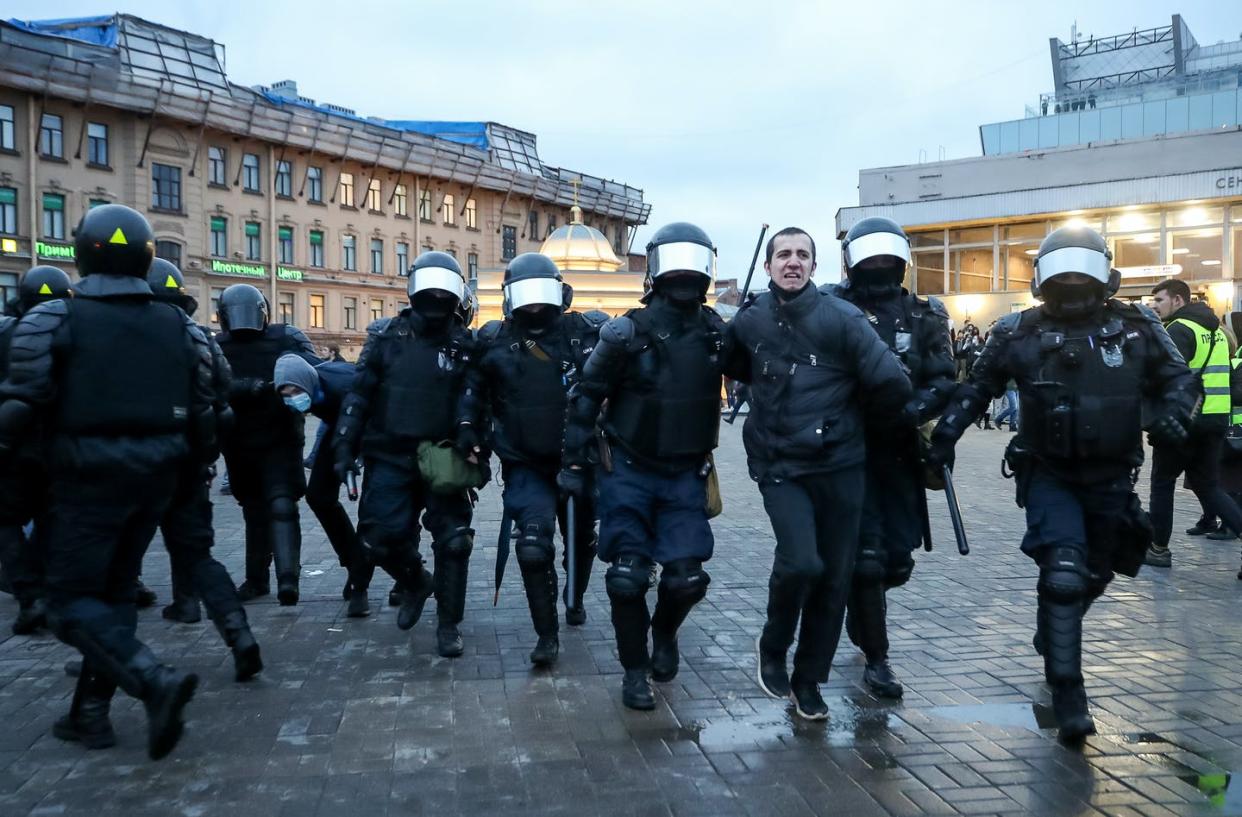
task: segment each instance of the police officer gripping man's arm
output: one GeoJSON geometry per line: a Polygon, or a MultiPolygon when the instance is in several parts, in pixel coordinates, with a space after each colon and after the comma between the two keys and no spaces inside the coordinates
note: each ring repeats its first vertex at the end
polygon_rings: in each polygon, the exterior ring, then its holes
{"type": "Polygon", "coordinates": [[[467,487],[438,492],[431,489],[431,474],[422,473],[420,448],[454,440],[456,409],[476,345],[472,331],[462,326],[457,316],[467,287],[457,260],[443,251],[421,253],[411,267],[407,289],[410,305],[397,316],[372,323],[360,357],[351,391],[344,401],[333,442],[336,472],[341,480],[357,470],[356,460],[361,452],[366,464],[359,509],[359,535],[368,558],[399,578],[404,593],[397,624],[403,630],[415,626],[433,589],[437,597],[437,650],[444,658],[462,655],[463,646],[458,626],[463,617],[469,555],[473,549],[472,506],[467,487]],[[435,556],[434,584],[418,550],[419,518],[424,513],[435,556]]]}
{"type": "Polygon", "coordinates": [[[840,285],[827,285],[826,289],[862,310],[881,339],[893,350],[908,372],[915,393],[905,412],[904,434],[885,424],[866,423],[866,489],[859,536],[860,542],[847,614],[847,633],[866,656],[864,683],[879,697],[900,698],[903,688],[889,667],[886,619],[886,591],[907,583],[915,564],[911,554],[917,548],[928,524],[919,426],[940,414],[954,389],[956,367],[945,307],[938,299],[913,296],[902,287],[910,257],[908,237],[891,219],[876,217],[862,220],[849,229],[842,247],[847,277],[840,285]]]}
{"type": "Polygon", "coordinates": [[[1081,670],[1082,617],[1092,601],[1103,593],[1115,570],[1137,570],[1135,542],[1145,551],[1151,527],[1132,488],[1143,459],[1141,403],[1144,397],[1158,402],[1148,436],[1155,445],[1184,445],[1196,396],[1195,379],[1165,330],[1151,310],[1111,299],[1121,281],[1102,236],[1091,229],[1065,227],[1046,236],[1037,254],[1032,291],[1044,303],[998,320],[969,378],[958,386],[934,432],[929,461],[937,465],[950,461],[954,444],[1012,379],[1018,385],[1022,422],[1005,458],[1017,476],[1017,503],[1026,509],[1027,529],[1021,549],[1040,565],[1035,649],[1042,654],[1062,740],[1074,742],[1093,732],[1081,670]]]}
{"type": "Polygon", "coordinates": [[[758,482],[776,539],[766,623],[757,644],[758,676],[763,690],[774,697],[791,697],[799,716],[817,720],[828,716],[818,685],[828,677],[849,594],[864,498],[865,420],[891,428],[901,421],[913,392],[904,368],[858,308],[813,284],[816,249],[810,234],[794,226],[775,233],[767,244],[765,268],[770,278],[769,290],[739,311],[728,329],[741,364],[728,367],[731,375],[750,384],[752,409],[742,432],[751,476],[758,482]],[[790,676],[785,658],[801,619],[801,633],[790,676]]]}
{"type": "Polygon", "coordinates": [[[0,449],[6,456],[27,433],[36,414],[43,420],[48,442],[50,496],[44,545],[50,623],[57,636],[81,652],[84,660],[70,712],[53,726],[56,736],[101,748],[115,743],[108,714],[116,686],[143,701],[149,718],[148,753],[155,760],[172,751],[182,732],[181,712],[196,690],[197,676],[163,665],[136,636],[135,590],[140,561],[174,492],[177,468],[188,458],[207,465],[218,456],[210,351],[203,335],[184,312],[168,304],[154,302],[145,277],[154,255],[154,236],[142,215],[119,204],[89,209],[75,232],[75,256],[81,279],[74,298],[47,302],[26,313],[16,329],[11,343],[9,377],[0,389],[0,449]]]}
{"type": "Polygon", "coordinates": [[[690,223],[673,223],[658,229],[646,249],[651,288],[642,306],[606,323],[577,383],[570,392],[559,486],[576,497],[586,496],[587,467],[596,461],[600,516],[599,557],[610,565],[605,576],[620,660],[625,671],[622,699],[626,707],[648,710],[656,706],[648,675],[661,682],[673,680],[678,670],[677,631],[693,606],[705,596],[710,578],[701,565],[711,557],[714,545],[706,511],[708,458],[718,441],[722,372],[726,356],[723,320],[704,303],[715,272],[715,249],[705,232],[690,223]],[[655,564],[662,565],[655,615],[649,614],[646,596],[655,564]],[[595,435],[597,419],[604,439],[597,449],[595,435]]]}
{"type": "MultiPolygon", "coordinates": [[[[556,478],[560,465],[567,391],[595,347],[604,316],[567,311],[567,287],[555,262],[540,253],[523,253],[506,266],[503,284],[505,320],[488,322],[479,332],[479,353],[468,373],[458,413],[458,442],[467,453],[477,451],[484,437],[500,457],[503,471],[505,513],[519,531],[516,552],[538,641],[529,659],[537,666],[553,665],[559,653],[559,637],[554,535],[558,516],[564,519],[566,498],[558,495],[556,478]]],[[[586,622],[582,602],[596,550],[592,490],[575,499],[575,587],[566,586],[566,622],[579,625],[586,622]]]]}

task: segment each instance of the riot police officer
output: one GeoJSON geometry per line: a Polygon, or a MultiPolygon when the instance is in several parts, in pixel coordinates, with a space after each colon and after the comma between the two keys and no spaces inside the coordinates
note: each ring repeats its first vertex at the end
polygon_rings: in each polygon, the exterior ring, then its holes
{"type": "Polygon", "coordinates": [[[442,657],[460,657],[464,648],[459,629],[464,613],[468,560],[473,548],[472,509],[468,488],[461,486],[439,492],[432,489],[433,474],[422,472],[419,452],[453,439],[456,408],[475,343],[472,331],[463,327],[456,316],[467,284],[456,259],[446,253],[431,251],[421,254],[412,266],[407,287],[410,306],[394,318],[377,320],[370,326],[350,395],[344,401],[334,440],[335,464],[341,481],[356,471],[359,452],[366,463],[359,509],[359,535],[367,557],[400,579],[403,595],[397,625],[405,631],[417,624],[427,598],[434,592],[437,598],[437,650],[442,657]],[[418,551],[419,515],[432,537],[435,566],[434,583],[418,551]]]}
{"type": "Polygon", "coordinates": [[[1027,530],[1021,549],[1039,565],[1037,630],[1033,645],[1042,654],[1061,739],[1073,743],[1094,732],[1085,692],[1081,664],[1082,619],[1088,606],[1103,593],[1116,571],[1135,575],[1151,540],[1151,525],[1133,488],[1143,459],[1141,402],[1144,395],[1160,398],[1147,432],[1153,444],[1184,444],[1196,394],[1194,376],[1156,316],[1148,308],[1111,299],[1121,281],[1102,236],[1087,228],[1064,227],[1045,237],[1037,253],[1032,290],[1042,304],[998,320],[968,379],[957,387],[934,433],[928,461],[938,465],[950,460],[954,443],[1013,379],[1019,389],[1022,423],[1005,456],[1016,477],[1018,506],[1026,508],[1027,530]]]}
{"type": "Polygon", "coordinates": [[[276,360],[284,353],[296,353],[313,365],[321,363],[307,337],[294,325],[269,323],[267,300],[254,286],[237,283],[224,290],[219,299],[218,312],[222,333],[216,338],[234,374],[228,398],[234,414],[234,426],[225,436],[223,449],[233,495],[241,505],[245,524],[246,550],[246,577],[239,591],[244,602],[270,593],[268,568],[274,558],[280,605],[296,605],[299,595],[301,535],[297,502],[306,490],[303,466],[304,417],[287,410],[270,381],[276,360]]]}
{"type": "MultiPolygon", "coordinates": [[[[212,466],[188,460],[179,470],[172,500],[160,521],[160,528],[169,556],[174,602],[162,612],[165,618],[192,624],[200,620],[199,605],[200,599],[213,623],[233,653],[236,681],[248,680],[262,669],[260,649],[252,634],[238,591],[225,567],[211,556],[214,533],[209,487],[212,476],[212,466]]],[[[197,308],[197,300],[185,292],[183,275],[175,265],[165,259],[155,258],[148,272],[147,281],[155,300],[177,306],[192,318],[197,308]]],[[[228,402],[231,372],[220,348],[206,327],[199,326],[210,348],[212,359],[214,402],[218,428],[227,428],[232,421],[232,411],[228,402]]]]}
{"type": "Polygon", "coordinates": [[[946,308],[936,298],[921,298],[906,291],[902,285],[910,259],[909,242],[903,230],[889,218],[875,217],[861,220],[848,231],[842,247],[846,268],[846,280],[840,285],[828,285],[830,292],[860,308],[869,318],[871,325],[907,368],[915,394],[905,414],[911,425],[903,430],[866,425],[866,488],[847,621],[847,632],[867,657],[863,681],[879,697],[900,698],[904,689],[889,666],[886,618],[886,591],[906,584],[915,565],[911,554],[919,545],[928,519],[918,427],[938,415],[955,387],[955,366],[946,308]]]}
{"type": "MultiPolygon", "coordinates": [[[[504,320],[488,322],[479,332],[479,347],[474,366],[469,370],[459,413],[458,443],[464,451],[478,455],[484,442],[500,456],[504,485],[504,511],[519,534],[515,548],[538,641],[529,659],[539,667],[553,664],[559,653],[554,533],[559,515],[565,535],[566,505],[558,499],[556,476],[560,467],[567,385],[576,378],[597,343],[599,330],[607,316],[567,311],[567,287],[554,261],[538,253],[523,253],[509,262],[503,278],[504,320]]],[[[587,490],[575,510],[575,587],[566,586],[566,622],[580,625],[586,620],[582,604],[596,550],[592,492],[587,490]]]]}
{"type": "Polygon", "coordinates": [[[148,754],[155,760],[170,752],[182,734],[181,712],[195,691],[198,677],[161,664],[136,635],[135,584],[142,557],[173,494],[177,469],[187,458],[205,466],[217,457],[210,351],[205,338],[180,309],[153,301],[145,276],[155,252],[151,227],[139,213],[120,205],[104,205],[86,212],[75,234],[75,255],[81,279],[73,298],[45,302],[22,317],[13,337],[8,378],[0,389],[0,451],[9,452],[29,431],[37,414],[47,433],[50,493],[45,540],[49,621],[57,636],[83,653],[84,661],[69,714],[55,722],[54,735],[98,749],[115,743],[108,713],[116,686],[143,701],[149,719],[148,754]]]}
{"type": "MultiPolygon", "coordinates": [[[[47,483],[43,452],[39,440],[39,431],[35,429],[28,439],[19,444],[8,462],[0,462],[0,566],[9,580],[20,609],[11,629],[15,635],[31,634],[46,624],[43,558],[39,544],[27,538],[24,528],[33,519],[36,538],[42,532],[47,483]]],[[[5,315],[0,318],[0,381],[7,377],[9,348],[18,319],[41,302],[71,297],[71,280],[63,270],[49,266],[36,266],[24,273],[18,285],[17,297],[5,307],[5,315]]]]}
{"type": "Polygon", "coordinates": [[[585,498],[589,467],[596,462],[600,514],[599,558],[610,565],[605,576],[620,661],[624,669],[622,700],[628,708],[648,710],[656,706],[648,676],[659,682],[671,681],[679,671],[678,630],[692,608],[705,597],[710,579],[702,564],[712,557],[714,542],[706,511],[709,456],[717,444],[722,373],[727,356],[722,319],[704,303],[715,274],[715,250],[706,232],[691,223],[672,223],[657,230],[646,249],[651,290],[643,297],[644,305],[606,323],[578,381],[570,391],[560,485],[563,491],[585,498]],[[654,615],[649,613],[646,597],[656,564],[662,566],[654,615]],[[596,448],[595,426],[598,420],[604,436],[596,448]]]}

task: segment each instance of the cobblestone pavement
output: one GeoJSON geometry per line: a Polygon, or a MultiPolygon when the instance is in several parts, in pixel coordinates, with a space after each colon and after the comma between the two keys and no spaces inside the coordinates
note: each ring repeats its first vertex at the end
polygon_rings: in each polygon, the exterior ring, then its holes
{"type": "MultiPolygon", "coordinates": [[[[169,759],[155,764],[145,759],[145,721],[140,704],[120,696],[113,711],[119,747],[91,753],[51,737],[51,723],[68,705],[73,682],[61,670],[71,651],[48,636],[0,641],[0,814],[234,815],[601,814],[633,815],[972,814],[1242,815],[1242,699],[1237,546],[1176,536],[1173,569],[1118,580],[1087,618],[1084,668],[1100,734],[1077,753],[1055,743],[1039,660],[1032,650],[1036,568],[1017,549],[1023,522],[997,464],[1008,433],[972,430],[959,449],[958,485],[974,553],[958,557],[940,494],[930,495],[936,550],[921,556],[912,583],[890,595],[893,664],[907,684],[904,703],[890,706],[860,688],[861,656],[846,642],[825,691],[833,714],[827,724],[800,723],[785,704],[765,698],[753,681],[753,642],[762,622],[773,542],[757,491],[746,478],[739,426],[724,426],[718,459],[727,509],[713,524],[718,539],[711,591],[683,629],[681,675],[659,689],[657,711],[635,714],[619,704],[619,676],[598,564],[585,628],[562,630],[562,659],[553,672],[532,672],[525,658],[534,641],[516,566],[512,564],[497,608],[490,589],[499,519],[498,490],[489,486],[479,504],[463,657],[451,661],[435,656],[431,614],[409,634],[396,630],[394,610],[382,606],[388,584],[376,579],[370,619],[346,620],[340,594],[344,576],[309,513],[303,512],[306,541],[300,606],[285,609],[268,600],[248,607],[268,668],[253,684],[232,683],[231,659],[211,626],[168,624],[156,608],[141,613],[140,633],[164,659],[202,674],[184,740],[169,759]]],[[[218,556],[238,578],[242,562],[240,514],[230,497],[217,498],[218,556]]],[[[167,600],[167,559],[158,540],[146,561],[146,580],[167,600]]],[[[1178,531],[1195,520],[1193,496],[1179,491],[1178,531]]],[[[5,632],[16,605],[2,596],[0,610],[5,632]]]]}

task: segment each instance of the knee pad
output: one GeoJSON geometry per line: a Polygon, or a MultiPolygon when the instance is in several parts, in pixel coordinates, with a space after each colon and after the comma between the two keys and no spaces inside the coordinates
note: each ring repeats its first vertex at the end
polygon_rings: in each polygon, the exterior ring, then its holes
{"type": "Polygon", "coordinates": [[[902,586],[909,581],[915,565],[914,561],[911,556],[907,554],[899,562],[888,564],[884,582],[887,589],[890,589],[902,586]]]}
{"type": "Polygon", "coordinates": [[[702,567],[701,561],[697,559],[685,559],[671,562],[665,565],[661,574],[659,589],[660,594],[688,604],[695,604],[705,597],[710,580],[710,576],[702,567]]]}
{"type": "Polygon", "coordinates": [[[1049,547],[1046,552],[1041,564],[1038,591],[1040,596],[1054,602],[1065,603],[1081,602],[1085,598],[1087,591],[1087,571],[1083,555],[1074,548],[1060,547],[1049,547]]]}
{"type": "Polygon", "coordinates": [[[526,525],[517,542],[514,549],[519,565],[524,569],[541,569],[551,565],[554,560],[554,548],[550,526],[544,525],[537,522],[533,522],[526,525]]]}
{"type": "Polygon", "coordinates": [[[887,573],[887,557],[885,552],[879,545],[871,544],[864,544],[860,548],[854,567],[854,583],[861,586],[871,586],[880,584],[885,581],[887,573]]]}
{"type": "Polygon", "coordinates": [[[272,519],[285,521],[298,519],[298,509],[296,500],[290,497],[282,497],[273,498],[269,504],[269,509],[272,519]]]}
{"type": "Polygon", "coordinates": [[[605,574],[605,584],[608,596],[614,601],[631,602],[642,598],[647,592],[650,586],[652,562],[644,557],[630,556],[622,556],[611,564],[605,574]]]}
{"type": "Polygon", "coordinates": [[[438,544],[440,553],[446,557],[453,559],[463,560],[469,557],[473,549],[473,528],[455,528],[443,542],[438,544]]]}

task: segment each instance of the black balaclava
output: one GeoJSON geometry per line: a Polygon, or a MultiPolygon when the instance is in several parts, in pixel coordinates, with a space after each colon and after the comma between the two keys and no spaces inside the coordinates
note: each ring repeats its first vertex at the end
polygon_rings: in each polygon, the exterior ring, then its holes
{"type": "Polygon", "coordinates": [[[708,277],[697,273],[668,273],[656,277],[653,283],[653,290],[679,309],[687,310],[696,309],[706,301],[706,293],[709,282],[708,277]]]}
{"type": "Polygon", "coordinates": [[[1096,315],[1107,300],[1107,292],[1104,284],[1094,280],[1078,283],[1070,283],[1053,278],[1040,285],[1040,295],[1043,300],[1044,310],[1054,317],[1073,322],[1085,320],[1096,315]]]}
{"type": "Polygon", "coordinates": [[[847,272],[851,288],[856,291],[864,298],[870,300],[879,300],[897,297],[901,294],[905,273],[905,264],[899,259],[894,258],[893,263],[874,267],[866,266],[864,262],[847,272]]]}
{"type": "Polygon", "coordinates": [[[415,293],[410,299],[411,305],[415,312],[422,318],[429,328],[438,330],[446,328],[450,320],[454,316],[458,301],[455,295],[445,290],[437,289],[428,289],[415,293]]]}
{"type": "Polygon", "coordinates": [[[541,337],[553,329],[557,324],[562,312],[559,306],[548,304],[526,306],[513,310],[511,317],[516,327],[522,335],[530,337],[541,337]]]}

